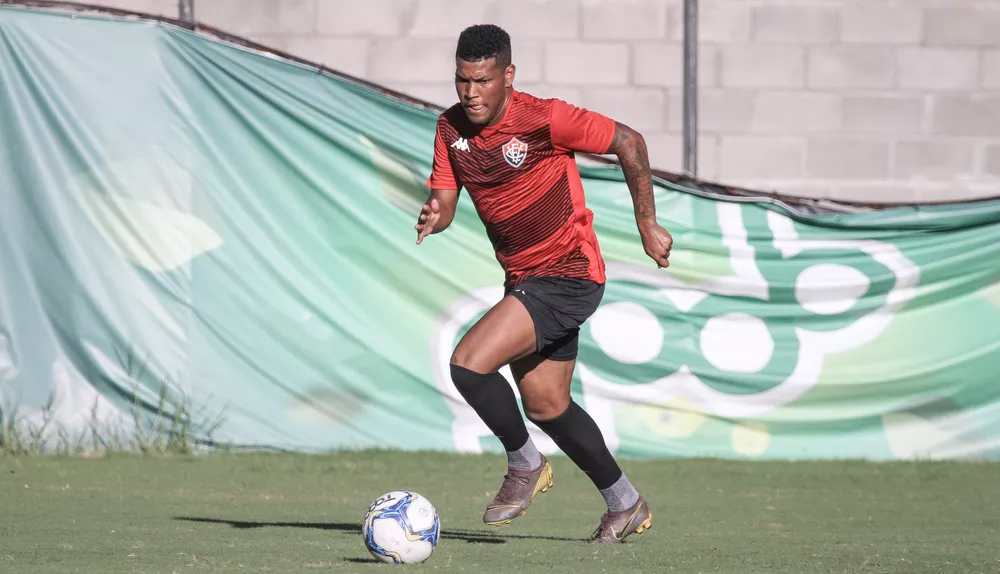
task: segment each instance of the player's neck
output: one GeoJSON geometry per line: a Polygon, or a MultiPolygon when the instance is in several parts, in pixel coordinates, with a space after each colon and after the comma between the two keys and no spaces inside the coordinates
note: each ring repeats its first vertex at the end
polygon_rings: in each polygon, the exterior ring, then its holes
{"type": "Polygon", "coordinates": [[[508,108],[513,97],[513,89],[506,90],[504,102],[493,119],[485,126],[488,128],[492,128],[500,124],[504,120],[508,108]]]}

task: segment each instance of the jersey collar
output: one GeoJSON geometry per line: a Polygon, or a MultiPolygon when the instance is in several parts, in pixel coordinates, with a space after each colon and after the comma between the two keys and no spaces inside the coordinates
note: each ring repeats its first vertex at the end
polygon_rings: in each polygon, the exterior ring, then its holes
{"type": "Polygon", "coordinates": [[[479,135],[486,136],[503,131],[510,115],[511,110],[518,102],[520,98],[517,90],[512,89],[511,91],[510,98],[504,111],[503,116],[499,122],[493,126],[484,127],[481,131],[479,135]]]}

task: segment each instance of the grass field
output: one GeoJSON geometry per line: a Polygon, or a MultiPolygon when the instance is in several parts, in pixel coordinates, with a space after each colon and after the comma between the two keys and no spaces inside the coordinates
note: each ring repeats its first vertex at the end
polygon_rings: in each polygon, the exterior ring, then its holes
{"type": "Polygon", "coordinates": [[[945,463],[793,463],[709,461],[622,462],[632,480],[650,500],[654,515],[653,529],[613,547],[596,547],[584,541],[597,525],[604,503],[589,481],[564,458],[554,459],[555,487],[539,497],[525,515],[502,529],[482,524],[482,510],[498,486],[505,466],[502,458],[433,454],[369,452],[322,456],[263,454],[191,456],[81,458],[0,456],[0,572],[63,572],[342,571],[439,570],[477,572],[1000,572],[1000,465],[945,463]],[[360,522],[370,501],[387,490],[413,488],[435,503],[442,522],[442,539],[432,558],[419,566],[377,565],[361,543],[360,522]]]}

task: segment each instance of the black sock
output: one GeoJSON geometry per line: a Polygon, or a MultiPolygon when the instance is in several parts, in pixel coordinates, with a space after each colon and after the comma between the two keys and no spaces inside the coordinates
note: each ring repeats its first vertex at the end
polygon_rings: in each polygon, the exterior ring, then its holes
{"type": "Polygon", "coordinates": [[[451,364],[451,374],[454,385],[466,401],[476,412],[487,426],[501,441],[506,451],[516,451],[527,443],[529,435],[512,389],[504,377],[496,372],[486,375],[477,373],[463,367],[451,364]]]}
{"type": "Polygon", "coordinates": [[[529,419],[554,440],[560,448],[594,483],[598,489],[607,489],[616,483],[621,477],[623,473],[607,447],[599,427],[589,414],[575,402],[571,401],[568,409],[556,418],[548,420],[529,419]]]}

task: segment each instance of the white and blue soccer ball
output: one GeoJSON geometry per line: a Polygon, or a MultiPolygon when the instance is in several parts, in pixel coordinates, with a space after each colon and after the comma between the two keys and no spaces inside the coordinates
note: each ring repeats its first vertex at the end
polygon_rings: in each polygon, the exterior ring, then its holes
{"type": "Polygon", "coordinates": [[[404,564],[421,563],[430,557],[437,545],[440,533],[440,521],[435,509],[428,499],[415,492],[400,490],[386,493],[377,498],[371,505],[364,518],[362,533],[366,547],[375,558],[386,563],[404,564]]]}

